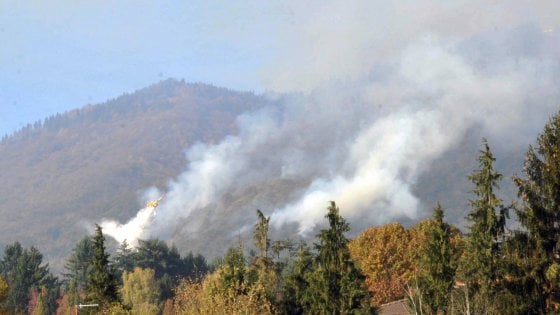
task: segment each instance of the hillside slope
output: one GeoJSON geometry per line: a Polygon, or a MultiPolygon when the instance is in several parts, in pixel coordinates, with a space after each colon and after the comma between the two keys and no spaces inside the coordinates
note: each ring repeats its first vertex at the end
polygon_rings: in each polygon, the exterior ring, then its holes
{"type": "Polygon", "coordinates": [[[168,180],[180,173],[186,166],[184,150],[195,142],[217,142],[224,136],[235,132],[235,118],[238,114],[262,106],[264,100],[249,93],[240,93],[201,84],[187,84],[173,80],[167,80],[131,94],[122,96],[99,105],[85,107],[48,118],[44,122],[31,125],[4,139],[0,145],[0,199],[2,203],[0,210],[0,238],[2,245],[18,240],[24,244],[35,245],[52,260],[57,260],[66,256],[74,244],[86,233],[85,226],[106,217],[126,219],[135,213],[140,206],[141,195],[146,188],[153,186],[164,187],[168,180]]]}
{"type": "MultiPolygon", "coordinates": [[[[91,105],[49,118],[42,122],[29,126],[0,142],[0,216],[0,241],[2,246],[17,240],[24,244],[38,246],[58,271],[74,245],[87,231],[87,227],[104,218],[118,219],[122,223],[133,217],[142,205],[143,194],[147,188],[154,186],[165,192],[169,181],[175,178],[188,167],[184,151],[196,142],[217,143],[227,135],[236,133],[236,117],[241,113],[261,108],[271,102],[263,97],[200,84],[188,84],[174,80],[167,80],[128,95],[124,95],[100,105],[91,105]]],[[[310,179],[292,180],[281,178],[269,178],[263,181],[231,191],[188,218],[172,218],[178,222],[174,229],[161,236],[175,243],[181,251],[193,250],[212,258],[223,254],[228,247],[239,240],[246,241],[250,248],[251,229],[255,219],[255,211],[258,207],[266,214],[289,201],[297,191],[308,187],[310,179]]],[[[449,210],[445,216],[450,222],[463,225],[471,186],[466,177],[477,165],[476,161],[481,137],[486,136],[473,129],[450,151],[431,163],[414,187],[414,194],[419,197],[422,207],[418,219],[429,215],[436,200],[449,210]]],[[[508,203],[514,198],[515,192],[509,179],[513,173],[520,173],[525,147],[492,146],[497,160],[497,169],[504,174],[502,198],[508,203]]],[[[296,237],[296,225],[272,232],[274,238],[296,237]]],[[[352,222],[352,236],[372,224],[365,219],[352,222]]]]}

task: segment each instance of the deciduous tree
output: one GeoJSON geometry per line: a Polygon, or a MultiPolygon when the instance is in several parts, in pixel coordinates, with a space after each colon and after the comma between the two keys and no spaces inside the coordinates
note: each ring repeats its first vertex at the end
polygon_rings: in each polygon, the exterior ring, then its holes
{"type": "Polygon", "coordinates": [[[374,304],[382,304],[397,300],[404,298],[407,283],[411,278],[414,272],[414,253],[419,247],[412,247],[411,237],[408,230],[398,223],[392,223],[370,228],[363,232],[355,239],[349,243],[350,253],[366,277],[365,281],[369,291],[372,292],[373,300],[374,304]]]}
{"type": "Polygon", "coordinates": [[[144,315],[157,314],[159,311],[160,290],[154,275],[155,275],[154,271],[150,269],[144,269],[137,267],[131,272],[124,271],[123,276],[123,284],[119,291],[123,304],[129,308],[133,314],[146,314],[144,315]]]}

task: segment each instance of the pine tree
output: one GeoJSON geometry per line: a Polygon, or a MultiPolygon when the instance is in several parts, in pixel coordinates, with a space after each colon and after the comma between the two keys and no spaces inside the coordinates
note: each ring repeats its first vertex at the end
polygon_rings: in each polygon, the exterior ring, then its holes
{"type": "Polygon", "coordinates": [[[502,200],[495,195],[494,190],[499,188],[498,182],[503,176],[494,170],[493,165],[495,159],[485,138],[483,144],[484,149],[480,151],[480,155],[478,159],[480,169],[472,173],[469,178],[475,186],[472,192],[476,198],[470,201],[471,210],[466,219],[471,223],[467,239],[466,252],[463,263],[464,276],[469,288],[475,293],[479,293],[483,299],[490,303],[496,291],[497,282],[502,278],[500,271],[500,263],[501,257],[499,245],[503,240],[505,228],[505,221],[508,215],[508,208],[503,206],[502,200]]]}
{"type": "Polygon", "coordinates": [[[427,239],[420,258],[421,267],[420,286],[423,293],[425,303],[430,307],[433,313],[446,313],[448,309],[449,299],[450,293],[453,286],[456,268],[455,255],[454,250],[450,241],[451,237],[450,226],[443,221],[444,211],[438,202],[434,210],[433,219],[434,225],[429,228],[427,235],[427,239]]]}
{"type": "Polygon", "coordinates": [[[306,290],[308,286],[308,282],[307,280],[311,271],[312,271],[313,257],[308,247],[302,244],[299,250],[298,255],[285,280],[283,291],[282,310],[284,314],[304,314],[304,310],[309,308],[304,298],[306,290]]]}
{"type": "Polygon", "coordinates": [[[118,275],[122,275],[125,272],[129,272],[134,269],[135,261],[134,252],[125,239],[121,244],[118,249],[113,262],[113,266],[115,269],[118,275]]]}
{"type": "Polygon", "coordinates": [[[48,264],[42,265],[42,255],[34,246],[29,249],[24,249],[20,243],[16,242],[12,245],[5,246],[4,256],[0,262],[0,273],[8,285],[8,290],[6,299],[3,304],[11,312],[15,314],[28,311],[31,289],[45,285],[54,292],[58,292],[58,281],[49,272],[48,264]]]}
{"type": "Polygon", "coordinates": [[[172,298],[174,288],[178,285],[180,277],[187,276],[183,262],[177,249],[175,246],[169,247],[163,240],[151,239],[149,240],[140,240],[137,250],[133,255],[136,266],[141,268],[154,270],[155,276],[158,281],[163,300],[164,299],[172,298]]]}
{"type": "Polygon", "coordinates": [[[105,238],[99,225],[96,225],[96,233],[93,239],[93,259],[91,263],[92,269],[89,278],[87,290],[89,301],[93,303],[97,303],[101,305],[107,305],[111,302],[117,300],[117,295],[116,282],[114,277],[114,273],[110,270],[109,261],[109,256],[106,252],[105,245],[105,238]]]}
{"type": "Polygon", "coordinates": [[[538,308],[541,312],[551,310],[553,295],[557,292],[560,266],[560,132],[560,113],[555,116],[545,125],[543,133],[539,135],[536,147],[530,146],[526,156],[524,171],[526,178],[514,177],[514,181],[518,188],[518,195],[523,199],[523,205],[515,211],[521,224],[526,230],[528,234],[528,247],[531,263],[526,266],[530,268],[525,273],[530,274],[537,289],[530,290],[537,293],[538,308]]]}
{"type": "Polygon", "coordinates": [[[270,244],[270,240],[268,237],[269,223],[270,217],[266,218],[261,211],[257,209],[257,213],[258,221],[255,225],[254,237],[255,245],[259,251],[259,257],[263,260],[268,260],[268,255],[270,244]]]}
{"type": "Polygon", "coordinates": [[[269,256],[270,240],[268,236],[269,224],[270,217],[265,217],[261,211],[257,210],[258,221],[255,225],[254,238],[254,243],[258,250],[258,255],[254,257],[249,270],[249,282],[253,285],[261,286],[266,294],[266,298],[270,303],[274,304],[277,296],[278,296],[278,276],[275,269],[273,267],[273,261],[269,256]]]}
{"type": "Polygon", "coordinates": [[[93,242],[90,236],[86,236],[80,240],[72,250],[71,256],[68,259],[64,267],[66,271],[63,275],[68,286],[73,286],[73,291],[75,291],[77,295],[87,288],[87,283],[91,269],[91,263],[93,259],[94,250],[93,249],[93,242]]]}
{"type": "Polygon", "coordinates": [[[255,229],[253,234],[254,242],[255,246],[257,247],[258,253],[253,259],[251,270],[252,273],[256,273],[256,277],[260,280],[266,280],[262,278],[268,277],[272,270],[272,259],[270,259],[268,254],[270,245],[270,239],[268,238],[269,222],[270,218],[265,217],[261,211],[257,209],[257,214],[258,220],[255,225],[255,229]]]}
{"type": "Polygon", "coordinates": [[[236,288],[237,291],[236,294],[243,294],[244,285],[247,280],[247,270],[245,262],[245,258],[242,247],[238,246],[239,247],[230,247],[226,255],[225,255],[223,263],[221,267],[222,269],[223,275],[220,280],[221,280],[223,287],[227,287],[236,288]]]}
{"type": "Polygon", "coordinates": [[[344,314],[375,313],[375,309],[369,306],[369,295],[364,283],[364,277],[352,261],[348,247],[349,240],[343,235],[350,230],[348,224],[339,214],[339,209],[332,200],[326,216],[329,222],[329,228],[320,231],[317,237],[320,241],[315,244],[317,255],[313,267],[313,271],[309,274],[308,281],[309,285],[306,291],[304,299],[309,303],[306,312],[316,314],[344,314]]]}

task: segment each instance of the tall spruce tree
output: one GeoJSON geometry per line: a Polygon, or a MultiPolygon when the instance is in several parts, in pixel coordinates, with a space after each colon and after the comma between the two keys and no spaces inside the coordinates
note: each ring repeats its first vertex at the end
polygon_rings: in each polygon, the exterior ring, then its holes
{"type": "Polygon", "coordinates": [[[283,296],[281,308],[283,314],[304,314],[304,310],[309,308],[305,299],[305,293],[308,286],[308,277],[312,270],[313,258],[309,249],[305,244],[301,244],[299,250],[296,260],[290,267],[283,286],[283,296]]]}
{"type": "Polygon", "coordinates": [[[451,237],[451,229],[449,225],[443,221],[444,211],[439,202],[434,209],[433,218],[434,224],[430,226],[427,235],[426,243],[421,254],[420,259],[421,268],[420,285],[426,303],[434,314],[447,313],[449,304],[449,298],[454,283],[456,268],[456,257],[454,249],[450,241],[451,237]]]}
{"type": "Polygon", "coordinates": [[[462,262],[465,280],[472,292],[480,294],[483,299],[490,302],[496,292],[497,281],[502,278],[500,265],[501,257],[499,245],[503,240],[506,219],[508,215],[509,208],[503,206],[502,200],[495,195],[494,190],[499,188],[498,182],[503,176],[494,170],[493,165],[495,159],[486,140],[483,138],[483,147],[478,158],[479,168],[470,175],[469,179],[475,186],[472,192],[476,198],[469,201],[471,209],[467,217],[470,224],[465,253],[462,262]]]}
{"type": "Polygon", "coordinates": [[[257,213],[258,221],[255,225],[254,238],[255,245],[259,251],[259,256],[263,259],[268,259],[268,255],[270,244],[270,240],[268,237],[269,223],[270,217],[265,217],[261,211],[257,209],[257,213]]]}
{"type": "Polygon", "coordinates": [[[72,250],[71,256],[68,258],[64,267],[66,272],[63,275],[68,286],[73,283],[77,291],[82,291],[86,288],[88,279],[91,272],[91,262],[93,259],[94,250],[93,249],[93,242],[91,236],[86,236],[80,240],[72,250]]]}
{"type": "Polygon", "coordinates": [[[314,244],[317,254],[313,266],[313,271],[309,273],[308,286],[304,298],[307,302],[306,313],[319,314],[368,314],[375,313],[375,308],[370,306],[369,295],[364,283],[364,277],[352,261],[348,247],[348,240],[344,234],[350,230],[348,223],[340,216],[339,210],[334,201],[331,201],[326,217],[329,222],[329,228],[320,231],[317,237],[319,242],[314,244]]]}
{"type": "Polygon", "coordinates": [[[514,177],[514,181],[518,188],[518,195],[523,201],[523,205],[515,211],[522,226],[526,229],[528,236],[527,248],[530,252],[528,256],[531,260],[526,273],[530,274],[537,288],[529,290],[536,293],[537,306],[541,312],[550,311],[553,307],[553,297],[558,291],[558,285],[560,266],[560,113],[555,116],[545,125],[543,133],[539,135],[536,147],[530,146],[526,156],[524,171],[526,178],[514,177]]]}
{"type": "MultiPolygon", "coordinates": [[[[5,280],[9,289],[5,300],[3,306],[13,314],[25,313],[28,311],[31,289],[37,289],[42,286],[46,286],[51,292],[58,292],[58,283],[57,279],[50,275],[48,265],[42,263],[42,255],[34,246],[29,249],[24,249],[18,241],[11,245],[6,245],[4,252],[4,256],[0,261],[0,274],[5,280]]],[[[53,303],[52,299],[48,302],[53,303]]]]}
{"type": "MultiPolygon", "coordinates": [[[[113,266],[119,278],[122,277],[123,272],[130,272],[134,269],[135,261],[135,253],[128,243],[126,238],[121,244],[117,250],[116,254],[113,261],[113,266]]],[[[123,283],[121,278],[119,282],[123,283]]]]}
{"type": "Polygon", "coordinates": [[[258,250],[258,254],[254,257],[251,265],[249,271],[250,282],[260,286],[265,290],[266,297],[271,303],[275,303],[276,298],[278,295],[278,276],[275,269],[273,267],[273,261],[269,256],[270,240],[268,236],[270,218],[265,216],[260,210],[257,210],[258,221],[255,225],[254,238],[254,243],[258,250]]]}
{"type": "Polygon", "coordinates": [[[89,301],[93,303],[98,303],[101,305],[106,305],[116,300],[117,296],[116,280],[112,271],[109,265],[109,254],[106,253],[105,244],[105,238],[102,232],[102,228],[98,225],[96,225],[96,233],[93,239],[93,258],[91,263],[92,269],[91,273],[89,275],[87,290],[89,301]]]}

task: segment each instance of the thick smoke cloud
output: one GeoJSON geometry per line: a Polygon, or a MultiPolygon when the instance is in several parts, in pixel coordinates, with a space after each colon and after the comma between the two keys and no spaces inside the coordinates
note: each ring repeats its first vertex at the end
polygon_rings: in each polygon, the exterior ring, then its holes
{"type": "MultiPolygon", "coordinates": [[[[432,162],[457,144],[470,128],[479,128],[495,143],[503,146],[529,143],[548,118],[558,110],[560,69],[559,65],[560,33],[555,30],[557,21],[550,16],[557,2],[499,1],[405,1],[401,4],[390,4],[385,1],[332,1],[292,5],[280,37],[286,45],[278,60],[263,70],[263,79],[274,94],[274,105],[237,117],[238,133],[214,145],[198,144],[186,150],[189,163],[186,171],[170,184],[153,222],[138,224],[138,235],[162,236],[175,228],[179,218],[195,218],[209,205],[230,194],[280,178],[305,183],[303,187],[286,197],[285,203],[271,212],[273,224],[279,228],[288,223],[297,223],[301,235],[311,232],[322,219],[329,199],[337,201],[344,216],[352,222],[373,225],[404,217],[418,217],[420,203],[412,188],[419,176],[429,168],[432,162]]],[[[196,232],[199,226],[187,223],[187,232],[196,232]]]]}

